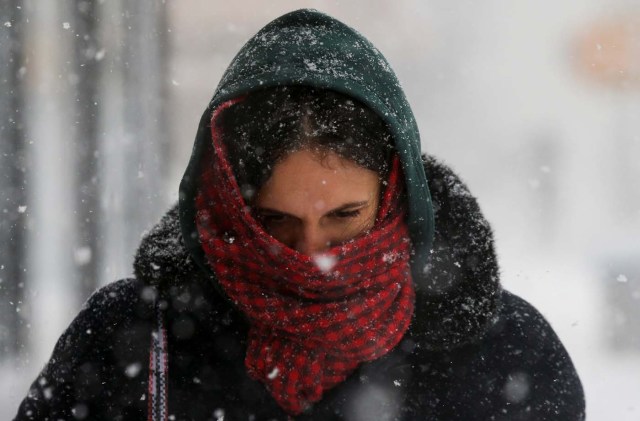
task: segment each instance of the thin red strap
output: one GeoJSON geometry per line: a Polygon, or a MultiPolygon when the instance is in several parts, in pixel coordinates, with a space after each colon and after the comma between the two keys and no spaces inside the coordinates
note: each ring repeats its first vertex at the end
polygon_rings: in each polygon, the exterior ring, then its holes
{"type": "Polygon", "coordinates": [[[152,333],[150,351],[148,390],[148,421],[168,421],[168,364],[167,341],[166,331],[163,318],[162,310],[156,304],[156,326],[152,333]]]}

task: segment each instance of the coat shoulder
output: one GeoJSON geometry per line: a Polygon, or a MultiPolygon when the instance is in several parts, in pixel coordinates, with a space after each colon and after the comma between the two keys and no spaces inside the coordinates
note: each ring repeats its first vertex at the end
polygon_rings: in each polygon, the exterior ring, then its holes
{"type": "Polygon", "coordinates": [[[494,363],[502,366],[509,372],[502,392],[506,399],[512,401],[523,400],[542,419],[584,420],[585,416],[585,406],[584,391],[576,369],[566,349],[548,321],[535,307],[524,299],[508,291],[502,291],[501,309],[485,340],[493,344],[491,352],[494,363]]]}
{"type": "Polygon", "coordinates": [[[56,361],[67,354],[70,359],[80,359],[86,352],[95,347],[96,342],[104,340],[130,319],[141,312],[140,306],[142,298],[146,292],[152,300],[154,291],[146,291],[141,282],[134,278],[130,278],[113,282],[102,287],[94,292],[86,301],[78,314],[61,336],[56,344],[51,359],[56,361]]]}
{"type": "MultiPolygon", "coordinates": [[[[72,418],[74,408],[85,399],[84,408],[93,408],[93,394],[106,391],[102,387],[107,376],[111,378],[117,355],[126,347],[130,355],[139,354],[131,351],[135,348],[129,344],[142,343],[141,339],[149,336],[153,307],[145,302],[145,298],[152,300],[154,292],[145,288],[137,279],[124,279],[109,284],[99,289],[90,296],[78,314],[57,341],[50,358],[32,385],[17,411],[16,420],[72,418]]],[[[108,379],[112,382],[117,383],[114,379],[108,379]]],[[[127,366],[125,357],[123,364],[127,366]]]]}
{"type": "Polygon", "coordinates": [[[571,359],[558,337],[544,317],[528,302],[504,289],[500,294],[500,305],[488,330],[476,341],[453,349],[437,351],[417,352],[414,366],[419,367],[422,373],[416,380],[418,401],[422,406],[415,411],[422,413],[426,411],[434,414],[434,419],[558,420],[569,421],[580,421],[585,419],[585,403],[582,385],[571,359]]]}
{"type": "Polygon", "coordinates": [[[501,307],[493,327],[490,333],[505,333],[516,338],[528,338],[535,337],[535,343],[539,347],[555,344],[562,346],[559,338],[545,317],[530,303],[521,297],[513,293],[506,290],[502,290],[501,297],[501,307]]]}

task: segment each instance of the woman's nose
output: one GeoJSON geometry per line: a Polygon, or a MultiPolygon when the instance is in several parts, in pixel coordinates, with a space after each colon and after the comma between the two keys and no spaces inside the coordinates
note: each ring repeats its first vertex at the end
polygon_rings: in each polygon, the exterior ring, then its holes
{"type": "Polygon", "coordinates": [[[330,243],[320,228],[316,226],[305,226],[299,233],[295,243],[294,248],[299,252],[310,256],[321,252],[329,248],[330,243]]]}

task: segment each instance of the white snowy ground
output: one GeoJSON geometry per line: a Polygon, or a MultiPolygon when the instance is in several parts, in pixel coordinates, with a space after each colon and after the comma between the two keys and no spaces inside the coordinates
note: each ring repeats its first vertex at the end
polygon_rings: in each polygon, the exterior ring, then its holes
{"type": "MultiPolygon", "coordinates": [[[[608,311],[603,296],[603,284],[593,271],[578,261],[546,261],[540,258],[516,258],[512,256],[502,260],[502,277],[505,287],[529,301],[544,314],[560,337],[571,355],[584,385],[587,402],[587,420],[592,421],[640,421],[640,353],[624,353],[612,351],[603,340],[605,327],[603,317],[608,311]]],[[[0,366],[0,420],[8,420],[14,416],[19,403],[53,347],[53,343],[73,316],[68,314],[48,319],[49,332],[28,359],[0,366]]],[[[54,308],[65,302],[62,296],[50,295],[49,303],[54,308]]],[[[40,327],[39,332],[46,330],[40,327]]],[[[56,314],[53,310],[49,315],[56,314]]]]}

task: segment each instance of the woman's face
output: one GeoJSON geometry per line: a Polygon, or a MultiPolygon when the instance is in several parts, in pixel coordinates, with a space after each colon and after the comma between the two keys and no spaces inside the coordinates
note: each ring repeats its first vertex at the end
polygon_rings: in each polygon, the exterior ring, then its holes
{"type": "Polygon", "coordinates": [[[292,152],[275,166],[271,176],[259,191],[254,202],[254,210],[256,217],[263,225],[266,231],[282,243],[304,254],[313,255],[333,246],[354,238],[373,227],[375,221],[379,201],[380,185],[378,174],[341,157],[332,152],[320,153],[307,150],[292,152]]]}

